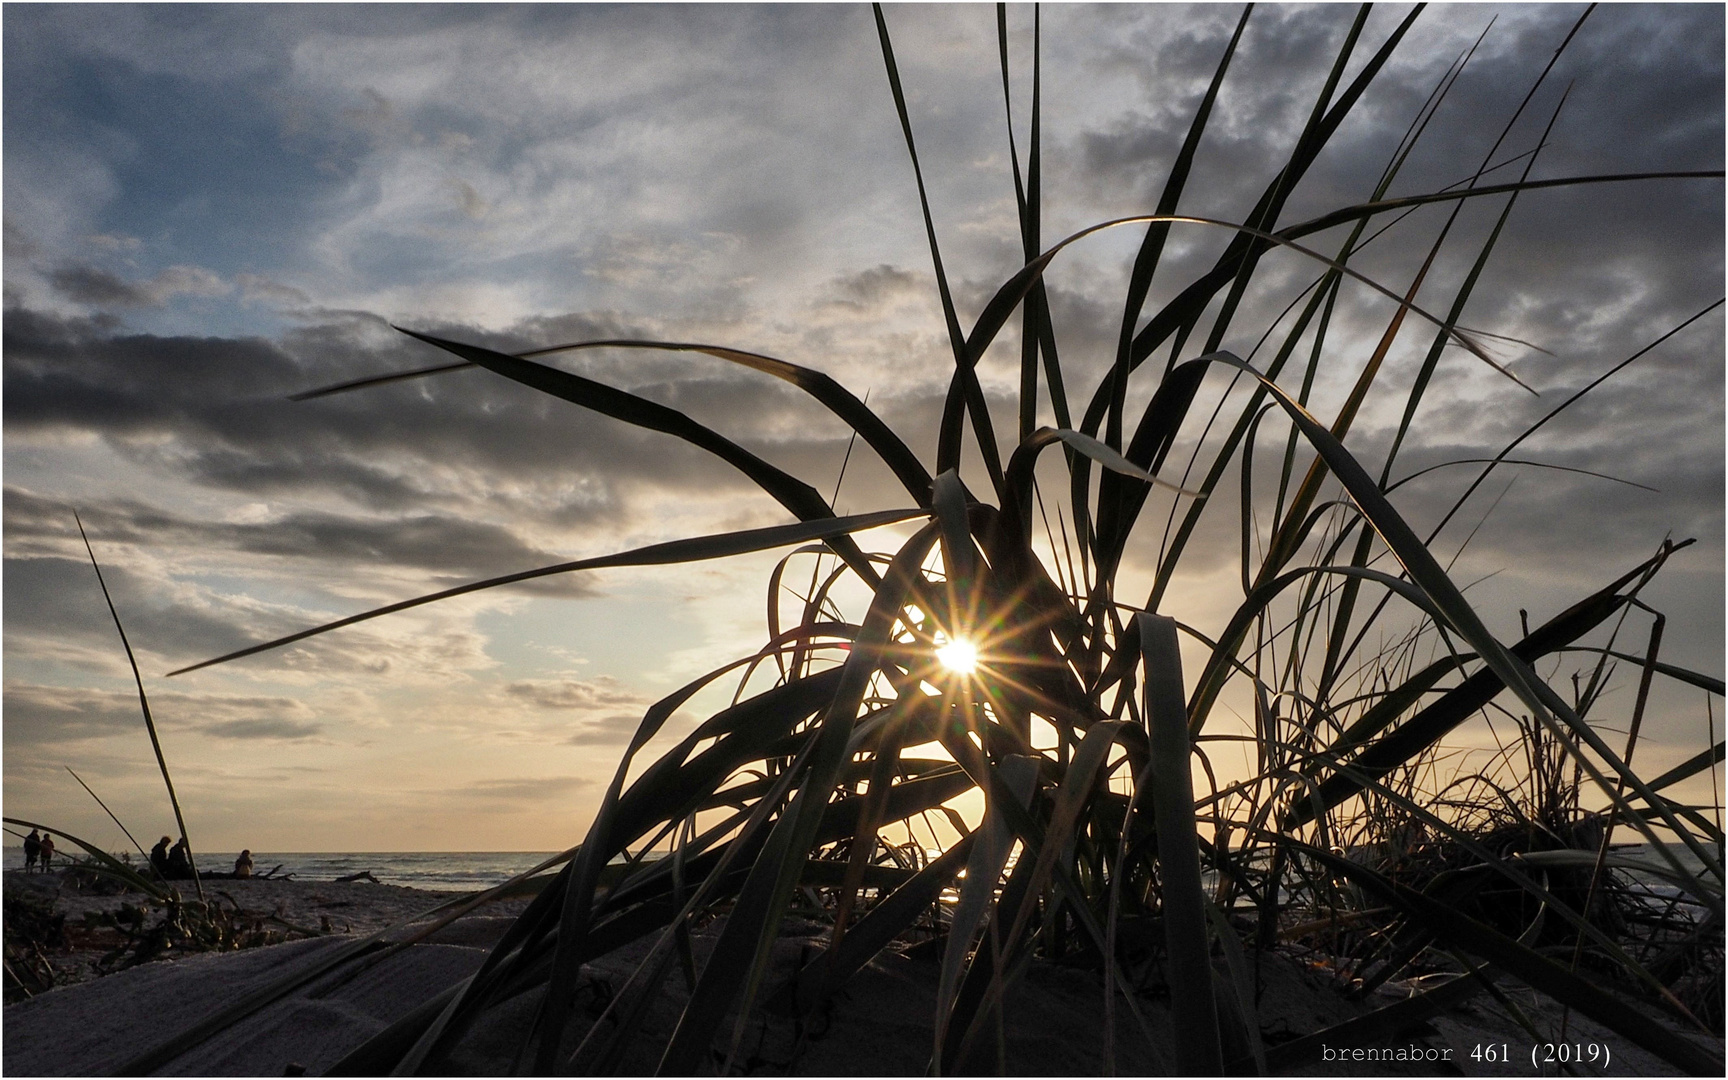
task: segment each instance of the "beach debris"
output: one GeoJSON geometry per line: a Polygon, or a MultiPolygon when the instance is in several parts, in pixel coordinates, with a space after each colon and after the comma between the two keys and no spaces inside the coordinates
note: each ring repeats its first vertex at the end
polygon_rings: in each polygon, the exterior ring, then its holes
{"type": "Polygon", "coordinates": [[[29,894],[19,895],[8,894],[4,900],[4,1001],[9,1004],[52,988],[56,982],[57,972],[44,953],[44,949],[53,949],[65,946],[65,913],[57,912],[52,898],[29,894]]]}
{"type": "Polygon", "coordinates": [[[380,883],[376,877],[368,869],[354,874],[339,877],[333,880],[337,883],[350,883],[364,881],[376,884],[380,883]]]}

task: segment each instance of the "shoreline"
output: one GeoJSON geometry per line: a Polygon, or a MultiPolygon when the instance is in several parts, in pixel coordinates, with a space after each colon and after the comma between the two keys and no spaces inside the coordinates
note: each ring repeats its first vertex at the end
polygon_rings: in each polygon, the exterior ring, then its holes
{"type": "MultiPolygon", "coordinates": [[[[489,887],[536,866],[559,853],[534,851],[369,852],[279,851],[253,848],[254,876],[261,876],[276,868],[278,877],[289,875],[301,881],[330,881],[361,872],[372,872],[381,883],[438,891],[469,891],[489,887]]],[[[239,851],[198,851],[195,856],[202,876],[230,873],[239,851]]],[[[1,857],[7,873],[22,870],[23,859],[21,847],[8,846],[1,857]]],[[[114,854],[137,868],[147,861],[135,851],[123,852],[116,848],[114,854]]],[[[65,856],[82,854],[76,849],[60,851],[56,860],[56,870],[67,867],[65,856]]]]}

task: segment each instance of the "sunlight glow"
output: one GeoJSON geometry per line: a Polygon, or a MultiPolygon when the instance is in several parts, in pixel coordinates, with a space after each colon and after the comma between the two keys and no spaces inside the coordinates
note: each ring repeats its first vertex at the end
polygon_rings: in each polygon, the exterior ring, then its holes
{"type": "Polygon", "coordinates": [[[936,649],[936,658],[948,671],[963,675],[970,675],[976,670],[978,658],[977,647],[972,643],[962,639],[957,639],[936,649]]]}

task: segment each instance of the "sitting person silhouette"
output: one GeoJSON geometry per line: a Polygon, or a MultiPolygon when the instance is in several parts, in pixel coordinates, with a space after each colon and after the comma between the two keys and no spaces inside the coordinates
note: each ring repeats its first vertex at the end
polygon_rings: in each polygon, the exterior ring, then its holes
{"type": "Polygon", "coordinates": [[[149,862],[152,869],[161,877],[165,879],[170,876],[170,869],[168,851],[171,841],[170,836],[163,836],[152,849],[149,855],[149,862]]]}
{"type": "Polygon", "coordinates": [[[252,877],[254,865],[251,853],[248,849],[241,852],[234,865],[234,877],[239,879],[252,877]]]}
{"type": "Polygon", "coordinates": [[[192,866],[189,854],[189,844],[183,835],[169,852],[167,861],[168,865],[168,872],[163,876],[173,879],[187,879],[193,876],[192,866]]]}

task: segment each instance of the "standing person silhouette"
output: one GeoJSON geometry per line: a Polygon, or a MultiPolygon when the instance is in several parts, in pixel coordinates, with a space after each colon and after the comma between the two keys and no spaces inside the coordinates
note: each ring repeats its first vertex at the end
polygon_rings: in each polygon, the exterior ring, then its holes
{"type": "Polygon", "coordinates": [[[41,849],[40,834],[33,828],[24,840],[23,847],[25,861],[24,866],[25,872],[34,871],[41,849]]]}
{"type": "Polygon", "coordinates": [[[44,833],[42,837],[39,856],[41,867],[44,872],[49,870],[55,850],[53,835],[44,833]]]}

